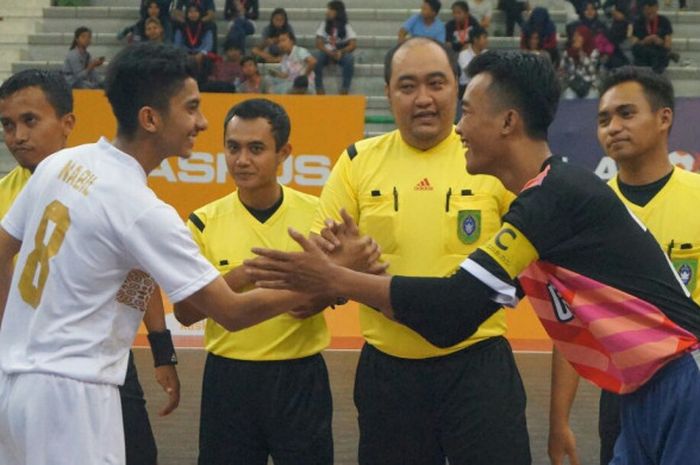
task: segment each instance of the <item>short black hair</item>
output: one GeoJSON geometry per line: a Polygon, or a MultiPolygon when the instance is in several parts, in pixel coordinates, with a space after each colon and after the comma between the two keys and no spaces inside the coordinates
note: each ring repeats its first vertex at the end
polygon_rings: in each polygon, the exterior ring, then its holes
{"type": "Polygon", "coordinates": [[[478,55],[471,61],[467,68],[467,75],[471,78],[482,73],[488,73],[492,78],[492,82],[489,87],[489,91],[495,93],[502,104],[515,108],[522,117],[527,135],[533,139],[546,140],[548,129],[554,118],[557,110],[560,94],[560,88],[556,73],[550,61],[536,54],[518,51],[489,51],[478,55]]]}
{"type": "Polygon", "coordinates": [[[64,78],[59,72],[35,69],[25,69],[13,75],[3,82],[0,88],[0,100],[8,98],[17,92],[26,88],[33,87],[39,87],[44,93],[48,101],[55,111],[59,118],[73,111],[73,98],[71,89],[64,78]]]}
{"type": "Polygon", "coordinates": [[[488,31],[484,28],[479,25],[475,25],[469,28],[468,38],[468,40],[471,44],[476,39],[484,35],[488,35],[488,31]]]}
{"type": "Polygon", "coordinates": [[[451,6],[451,9],[458,8],[467,13],[469,13],[469,6],[467,2],[462,0],[457,0],[459,1],[455,1],[451,6]]]}
{"type": "Polygon", "coordinates": [[[235,116],[244,120],[250,120],[259,118],[263,118],[267,120],[271,127],[271,132],[275,140],[275,147],[278,152],[284,145],[288,143],[291,130],[291,124],[288,114],[282,106],[270,100],[262,98],[256,98],[243,101],[233,106],[228,112],[224,120],[224,139],[228,124],[235,116]]]}
{"type": "Polygon", "coordinates": [[[291,30],[284,30],[280,32],[279,33],[277,37],[279,37],[283,35],[287,35],[291,41],[295,42],[296,44],[296,37],[293,31],[291,30]]]}
{"type": "Polygon", "coordinates": [[[455,58],[455,54],[447,47],[445,43],[440,42],[428,37],[419,36],[417,37],[412,37],[403,42],[398,43],[388,50],[384,59],[384,73],[385,83],[388,85],[390,81],[392,73],[392,65],[393,59],[397,51],[408,44],[418,41],[433,43],[439,46],[444,52],[448,60],[450,66],[456,79],[459,75],[458,66],[455,58]]]}
{"type": "Polygon", "coordinates": [[[134,135],[138,127],[138,112],[146,105],[166,113],[169,109],[169,100],[181,90],[187,77],[196,79],[196,66],[185,51],[170,45],[146,42],[127,46],[118,53],[111,62],[106,72],[105,91],[118,124],[117,133],[129,138],[134,135]]]}
{"type": "Polygon", "coordinates": [[[642,87],[647,100],[652,110],[657,111],[662,108],[669,108],[674,111],[675,102],[674,89],[672,83],[667,77],[653,72],[650,68],[630,66],[623,66],[612,71],[600,81],[600,94],[601,98],[609,89],[625,82],[636,82],[642,87]]]}
{"type": "Polygon", "coordinates": [[[438,14],[441,8],[441,2],[438,0],[424,0],[424,3],[427,3],[430,7],[435,13],[436,14],[438,14]]]}
{"type": "Polygon", "coordinates": [[[257,61],[255,57],[251,55],[246,55],[241,58],[241,63],[240,61],[241,68],[245,63],[249,62],[253,62],[256,66],[257,69],[257,61]]]}

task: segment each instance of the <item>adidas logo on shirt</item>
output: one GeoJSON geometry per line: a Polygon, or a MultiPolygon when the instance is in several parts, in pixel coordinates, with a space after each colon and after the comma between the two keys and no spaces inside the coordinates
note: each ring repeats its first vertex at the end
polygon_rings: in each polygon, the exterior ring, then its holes
{"type": "Polygon", "coordinates": [[[433,189],[428,179],[427,178],[423,178],[414,188],[414,190],[423,191],[432,191],[433,189]]]}

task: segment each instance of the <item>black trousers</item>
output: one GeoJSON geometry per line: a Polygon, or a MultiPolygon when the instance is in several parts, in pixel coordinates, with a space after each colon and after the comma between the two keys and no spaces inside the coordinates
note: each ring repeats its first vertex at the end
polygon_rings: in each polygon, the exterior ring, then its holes
{"type": "Polygon", "coordinates": [[[266,465],[270,455],[276,465],[329,465],[333,464],[332,419],[332,402],[326,366],[321,354],[300,359],[280,361],[240,361],[217,356],[210,353],[207,358],[203,380],[200,427],[199,465],[266,465]]]}
{"type": "Polygon", "coordinates": [[[140,384],[134,362],[133,352],[130,351],[127,372],[124,385],[119,388],[122,407],[126,453],[126,465],[155,465],[157,461],[157,449],[146,407],[143,390],[140,384]]]}
{"type": "Polygon", "coordinates": [[[363,347],[356,375],[355,396],[360,431],[359,460],[360,465],[444,465],[447,459],[451,465],[528,465],[531,461],[525,414],[526,397],[509,343],[503,338],[497,336],[447,356],[417,360],[403,359],[390,356],[367,344],[363,347]]]}

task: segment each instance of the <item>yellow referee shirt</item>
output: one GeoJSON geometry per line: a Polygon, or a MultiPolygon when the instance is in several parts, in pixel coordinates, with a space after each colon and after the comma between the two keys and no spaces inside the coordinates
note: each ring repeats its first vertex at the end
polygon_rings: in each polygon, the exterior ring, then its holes
{"type": "MultiPolygon", "coordinates": [[[[250,251],[253,246],[288,251],[302,250],[289,236],[287,230],[291,226],[303,233],[308,233],[318,205],[318,198],[283,186],[283,201],[280,207],[265,223],[261,223],[246,209],[235,192],[204,206],[194,212],[187,224],[203,255],[223,274],[240,265],[246,259],[255,257],[250,251]]],[[[306,319],[299,319],[283,314],[246,329],[230,333],[211,319],[207,319],[205,331],[205,346],[208,351],[219,356],[241,360],[261,361],[294,359],[308,356],[318,353],[328,346],[330,339],[324,316],[319,314],[306,319]]]]}
{"type": "Polygon", "coordinates": [[[610,180],[609,184],[624,203],[649,229],[654,237],[668,254],[681,279],[689,290],[694,301],[700,304],[700,285],[698,285],[698,264],[700,257],[700,214],[698,214],[698,205],[700,205],[700,174],[690,172],[676,167],[667,183],[645,206],[636,205],[624,197],[620,190],[617,176],[610,180]]]}
{"type": "Polygon", "coordinates": [[[17,166],[4,177],[0,181],[0,220],[7,213],[18,195],[28,182],[31,175],[31,172],[27,169],[17,166]]]}
{"type": "MultiPolygon", "coordinates": [[[[374,238],[382,248],[382,259],[390,264],[389,273],[398,275],[443,277],[452,274],[464,258],[498,230],[513,195],[493,176],[470,176],[465,169],[464,149],[458,136],[454,132],[431,150],[422,151],[406,144],[397,130],[387,134],[358,142],[347,149],[338,160],[322,192],[320,206],[312,231],[320,232],[325,218],[339,218],[339,210],[344,207],[358,223],[361,232],[374,238]]],[[[481,325],[477,332],[468,339],[448,349],[437,348],[409,328],[390,320],[371,308],[360,306],[360,321],[363,335],[367,342],[383,352],[397,357],[415,359],[446,355],[487,338],[504,334],[506,328],[503,309],[499,311],[481,325]]],[[[469,311],[469,303],[465,301],[465,311],[469,311]]]]}

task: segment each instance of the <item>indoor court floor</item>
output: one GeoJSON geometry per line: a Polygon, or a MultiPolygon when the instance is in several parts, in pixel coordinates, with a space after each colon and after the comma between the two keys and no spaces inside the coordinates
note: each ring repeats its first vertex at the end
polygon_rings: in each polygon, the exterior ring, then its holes
{"type": "MultiPolygon", "coordinates": [[[[199,408],[202,372],[206,353],[200,349],[178,349],[179,360],[178,371],[182,386],[180,407],[169,416],[162,418],[157,416],[157,411],[164,402],[164,395],[154,379],[150,351],[146,349],[134,349],[136,364],[146,396],[149,413],[159,449],[159,465],[193,465],[197,463],[199,408]]],[[[335,465],[357,465],[356,449],[358,437],[355,408],[352,399],[353,380],[359,351],[326,351],[324,355],[329,371],[334,403],[334,416],[333,420],[335,455],[335,465]]],[[[533,465],[549,465],[546,450],[547,444],[551,353],[516,353],[516,358],[528,396],[527,416],[533,461],[533,465]]],[[[597,433],[598,402],[599,390],[582,380],[571,418],[572,427],[577,435],[579,455],[582,464],[597,464],[599,451],[597,433]]]]}

